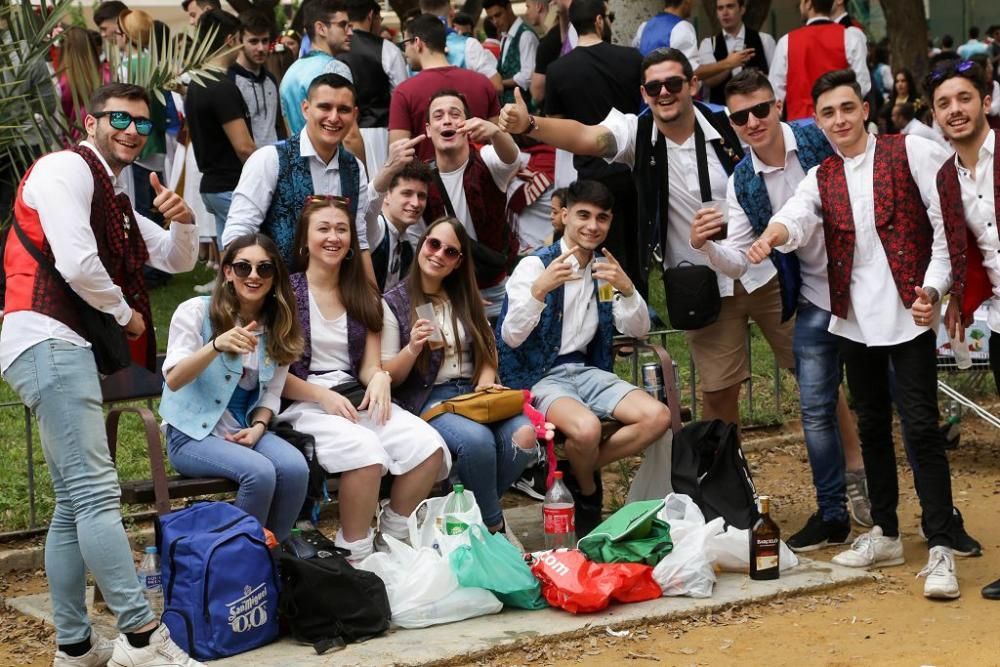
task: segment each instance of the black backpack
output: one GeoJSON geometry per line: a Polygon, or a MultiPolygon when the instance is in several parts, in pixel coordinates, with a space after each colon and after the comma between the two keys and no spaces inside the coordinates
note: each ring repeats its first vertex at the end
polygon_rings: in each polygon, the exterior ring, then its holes
{"type": "Polygon", "coordinates": [[[689,495],[702,511],[707,521],[722,516],[727,524],[743,529],[751,528],[760,515],[756,505],[756,492],[749,469],[739,442],[738,430],[735,424],[727,424],[719,420],[693,422],[686,425],[673,438],[671,480],[674,492],[689,495]]]}
{"type": "Polygon", "coordinates": [[[372,573],[352,567],[339,549],[330,551],[324,549],[318,552],[317,557],[305,559],[282,551],[277,556],[282,588],[279,598],[279,613],[288,624],[292,635],[296,640],[313,645],[318,654],[382,634],[389,628],[390,610],[385,585],[379,577],[372,573]]]}

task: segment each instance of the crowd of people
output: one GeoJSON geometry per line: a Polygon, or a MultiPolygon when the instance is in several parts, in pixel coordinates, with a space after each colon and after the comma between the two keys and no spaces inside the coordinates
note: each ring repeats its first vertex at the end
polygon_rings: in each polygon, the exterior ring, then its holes
{"type": "MultiPolygon", "coordinates": [[[[1000,27],[981,43],[977,29],[955,52],[944,37],[923,83],[869,40],[839,0],[802,0],[803,25],[778,39],[744,24],[745,0],[715,0],[720,31],[698,43],[689,0],[667,0],[624,47],[610,42],[613,18],[604,0],[527,0],[521,17],[507,0],[485,0],[483,20],[455,12],[448,0],[423,0],[398,33],[384,27],[375,0],[306,0],[286,30],[257,9],[234,16],[213,0],[184,0],[193,31],[225,75],[195,78],[163,99],[118,79],[101,50],[113,47],[139,64],[171,36],[146,13],[110,0],[93,13],[99,35],[78,26],[62,31],[56,77],[40,82],[71,123],[61,151],[43,152],[12,194],[15,226],[4,251],[6,287],[0,358],[4,378],[36,414],[57,500],[45,551],[58,643],[54,665],[193,665],[144,602],[121,521],[117,480],[105,441],[98,373],[82,321],[89,307],[107,314],[127,333],[134,362],[154,369],[156,346],[148,289],[204,260],[218,275],[174,311],[168,332],[161,411],[170,463],[183,475],[227,477],[240,485],[235,503],[284,541],[302,516],[309,471],[303,454],[273,431],[277,423],[313,437],[312,456],[327,473],[340,473],[338,545],[358,563],[380,547],[379,535],[407,539],[407,518],[438,482],[451,478],[474,492],[486,525],[514,542],[499,501],[511,485],[544,494],[544,456],[527,416],[485,425],[452,413],[424,420],[418,416],[453,396],[495,386],[531,390],[533,405],[563,434],[579,537],[601,522],[603,466],[641,453],[671,427],[667,406],[614,374],[612,340],[616,333],[639,338],[664,322],[648,301],[650,283],[662,275],[671,325],[683,329],[698,373],[704,418],[739,424],[740,388],[750,374],[747,325],[757,323],[780,366],[794,372],[818,508],[787,544],[798,552],[850,544],[833,562],[853,568],[903,564],[892,412],[899,414],[929,550],[924,595],[948,600],[960,596],[954,557],[982,553],[955,506],[936,394],[936,339],[941,325],[959,339],[981,305],[988,315],[990,364],[1000,393],[1000,261],[997,116],[1000,27]],[[115,643],[96,636],[83,605],[86,569],[94,574],[123,633],[115,643]],[[623,426],[604,440],[600,420],[611,418],[623,426]],[[379,500],[381,477],[394,476],[388,498],[379,500]]],[[[1000,599],[1000,580],[982,594],[1000,599]]]]}

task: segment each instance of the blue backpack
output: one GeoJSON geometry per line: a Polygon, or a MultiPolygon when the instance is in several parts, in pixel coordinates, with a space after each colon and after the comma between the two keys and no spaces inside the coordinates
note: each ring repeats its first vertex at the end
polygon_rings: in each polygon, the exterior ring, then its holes
{"type": "Polygon", "coordinates": [[[159,518],[157,540],[162,558],[161,563],[164,609],[162,618],[176,643],[198,660],[209,660],[235,655],[270,643],[278,636],[278,580],[275,566],[260,523],[242,510],[224,502],[203,502],[159,518]]]}

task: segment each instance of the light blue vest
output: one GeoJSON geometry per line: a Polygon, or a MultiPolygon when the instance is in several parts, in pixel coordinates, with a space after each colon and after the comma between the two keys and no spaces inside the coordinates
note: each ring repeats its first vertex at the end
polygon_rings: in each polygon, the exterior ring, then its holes
{"type": "Polygon", "coordinates": [[[302,110],[302,102],[306,99],[309,86],[315,78],[327,72],[327,68],[334,62],[339,63],[342,67],[334,65],[338,72],[353,83],[353,79],[349,67],[329,54],[318,50],[312,50],[302,57],[295,61],[282,77],[279,89],[279,96],[284,118],[288,125],[291,135],[301,132],[305,126],[305,121],[302,110]]]}
{"type": "MultiPolygon", "coordinates": [[[[164,421],[194,440],[201,440],[208,436],[216,426],[237,390],[237,386],[243,372],[242,355],[225,353],[218,355],[196,379],[174,392],[164,383],[159,412],[164,421]]],[[[256,400],[247,410],[247,415],[254,409],[267,388],[267,383],[274,377],[275,363],[266,353],[266,332],[262,332],[257,344],[259,373],[256,400]]],[[[212,337],[212,328],[209,316],[210,297],[202,297],[206,311],[201,333],[202,340],[207,343],[212,337]]]]}
{"type": "Polygon", "coordinates": [[[657,48],[670,47],[671,43],[671,33],[675,26],[683,20],[677,15],[667,12],[663,12],[648,20],[643,30],[638,49],[644,57],[657,48]]]}
{"type": "Polygon", "coordinates": [[[449,64],[458,67],[465,68],[466,64],[466,40],[471,38],[463,35],[449,28],[446,39],[446,53],[449,64]]]}

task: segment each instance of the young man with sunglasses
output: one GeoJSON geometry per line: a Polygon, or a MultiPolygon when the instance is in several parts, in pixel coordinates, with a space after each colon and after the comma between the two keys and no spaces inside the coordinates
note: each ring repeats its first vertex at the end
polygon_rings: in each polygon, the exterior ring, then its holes
{"type": "Polygon", "coordinates": [[[566,437],[566,454],[575,477],[570,487],[575,499],[577,536],[587,535],[601,520],[602,500],[600,472],[605,465],[639,453],[665,433],[670,424],[670,412],[664,404],[614,374],[612,344],[615,329],[628,336],[641,337],[649,332],[650,322],[646,303],[614,256],[603,245],[613,220],[613,194],[597,181],[576,181],[567,188],[564,238],[521,261],[511,276],[498,325],[499,380],[512,387],[532,390],[534,404],[566,437]],[[602,442],[602,418],[614,418],[624,426],[602,442]],[[612,299],[601,299],[598,288],[599,281],[606,281],[618,292],[612,299]]]}
{"type": "Polygon", "coordinates": [[[156,349],[150,306],[141,271],[145,263],[169,272],[191,271],[197,259],[198,238],[192,212],[179,196],[163,187],[154,173],[150,178],[155,207],[172,223],[168,230],[134,212],[119,180],[120,172],[138,157],[151,130],[149,96],[141,87],[112,83],[97,90],[87,105],[86,139],[77,146],[41,157],[23,178],[15,206],[16,229],[10,232],[4,254],[6,312],[0,336],[0,365],[4,378],[38,419],[43,451],[52,477],[56,503],[46,542],[45,564],[53,606],[57,648],[54,663],[57,667],[129,666],[134,667],[199,666],[182,652],[149,608],[136,576],[132,551],[121,521],[118,476],[108,452],[97,367],[81,322],[85,306],[113,316],[129,339],[134,362],[154,370],[156,349]],[[85,599],[86,571],[92,572],[123,634],[113,643],[96,635],[88,618],[85,599]],[[51,265],[41,267],[23,243],[20,232],[51,265]]]}
{"type": "MultiPolygon", "coordinates": [[[[958,237],[956,251],[965,252],[968,259],[966,275],[955,282],[945,315],[946,328],[960,340],[965,341],[965,327],[971,324],[973,312],[985,301],[988,305],[987,323],[991,331],[989,342],[989,361],[997,388],[1000,394],[1000,258],[1000,237],[997,230],[1000,223],[1000,199],[996,195],[1000,177],[1000,135],[988,125],[987,116],[992,100],[988,92],[992,86],[986,79],[980,66],[970,61],[942,64],[928,76],[925,86],[935,119],[957,153],[941,166],[929,214],[946,220],[961,218],[952,224],[965,224],[967,231],[966,238],[958,237]]],[[[986,599],[1000,600],[1000,578],[982,589],[982,594],[986,599]]]]}
{"type": "Polygon", "coordinates": [[[838,151],[810,172],[747,252],[751,263],[766,261],[773,249],[791,253],[822,230],[828,258],[831,313],[829,331],[838,338],[858,418],[874,527],[854,541],[850,550],[837,555],[833,562],[852,567],[889,566],[905,562],[897,517],[898,481],[892,434],[892,408],[894,400],[901,414],[902,428],[915,456],[914,481],[930,551],[928,564],[919,574],[926,576],[924,596],[952,600],[960,595],[954,564],[953,503],[945,437],[938,426],[936,347],[937,314],[934,306],[949,289],[963,281],[965,258],[953,245],[966,234],[961,222],[927,214],[936,185],[935,176],[948,154],[933,142],[911,135],[869,135],[865,128],[868,106],[852,70],[840,70],[821,75],[812,90],[817,122],[838,151]]]}

